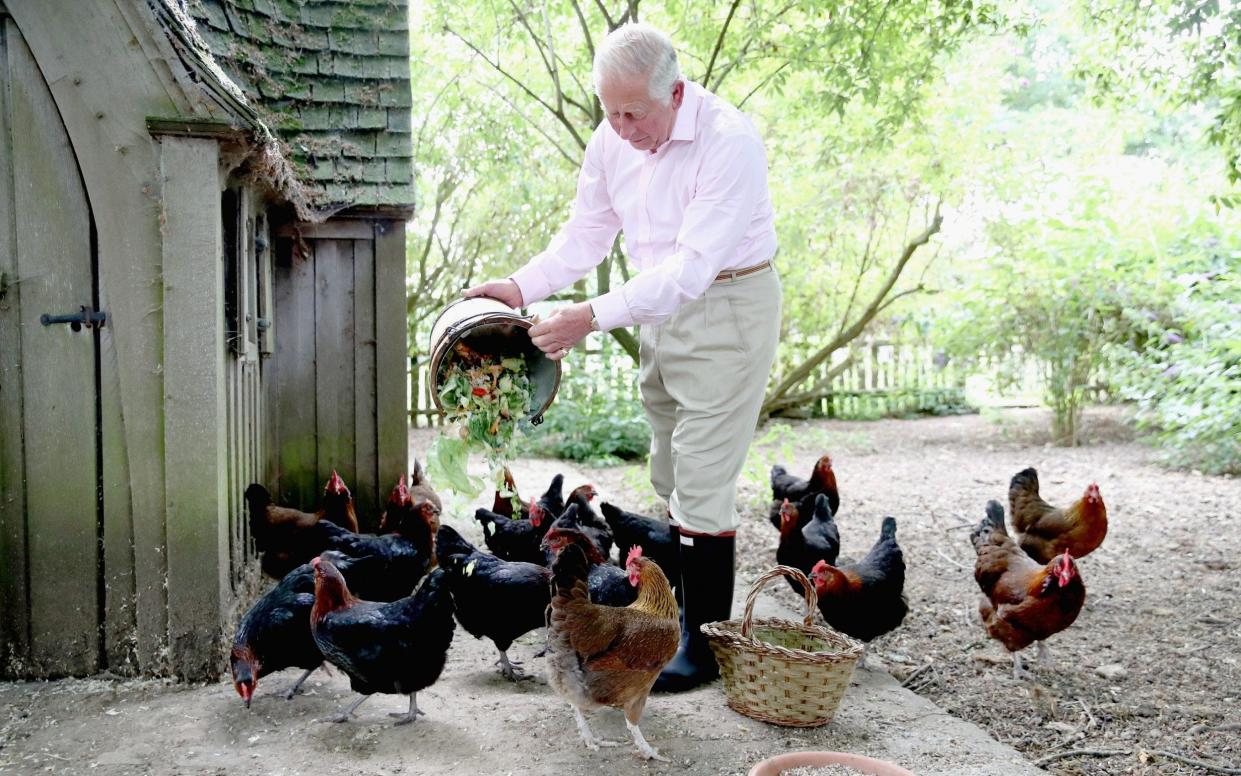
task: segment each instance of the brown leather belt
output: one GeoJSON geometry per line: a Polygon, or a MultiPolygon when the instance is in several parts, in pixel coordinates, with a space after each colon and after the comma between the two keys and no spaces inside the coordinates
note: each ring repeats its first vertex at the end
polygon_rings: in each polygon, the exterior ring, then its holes
{"type": "Polygon", "coordinates": [[[743,268],[724,271],[718,274],[713,282],[720,282],[737,279],[763,270],[769,268],[771,264],[770,260],[758,264],[743,268]]]}

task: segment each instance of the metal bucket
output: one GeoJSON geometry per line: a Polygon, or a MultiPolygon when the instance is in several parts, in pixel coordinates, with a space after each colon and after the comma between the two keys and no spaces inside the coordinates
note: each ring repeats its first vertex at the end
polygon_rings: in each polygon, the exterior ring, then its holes
{"type": "Polygon", "coordinates": [[[457,301],[447,306],[439,315],[432,326],[429,345],[430,359],[429,372],[432,384],[432,398],[439,411],[444,412],[439,396],[443,369],[448,363],[447,357],[457,342],[463,340],[475,350],[498,357],[525,356],[533,391],[529,419],[534,426],[542,422],[543,414],[552,402],[560,384],[561,372],[560,362],[549,359],[530,339],[527,331],[533,324],[532,319],[521,315],[505,304],[492,298],[475,297],[457,301]]]}

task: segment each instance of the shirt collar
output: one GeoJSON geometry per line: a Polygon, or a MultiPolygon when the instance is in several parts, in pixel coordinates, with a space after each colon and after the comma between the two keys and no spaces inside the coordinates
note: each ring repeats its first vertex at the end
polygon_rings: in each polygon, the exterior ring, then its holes
{"type": "Polygon", "coordinates": [[[702,87],[684,78],[684,92],[682,104],[677,112],[676,119],[669,140],[693,141],[696,133],[700,105],[703,99],[702,87]]]}

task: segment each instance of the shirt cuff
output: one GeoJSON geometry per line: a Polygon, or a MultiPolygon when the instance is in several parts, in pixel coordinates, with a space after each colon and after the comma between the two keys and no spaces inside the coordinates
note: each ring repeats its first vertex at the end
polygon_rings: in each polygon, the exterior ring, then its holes
{"type": "Polygon", "coordinates": [[[554,290],[543,271],[539,267],[535,266],[536,262],[532,262],[514,272],[509,278],[518,286],[522,296],[523,307],[541,301],[551,295],[554,290]]]}
{"type": "Polygon", "coordinates": [[[632,326],[634,322],[632,314],[625,299],[622,287],[595,298],[590,302],[600,331],[608,331],[616,328],[632,326]]]}

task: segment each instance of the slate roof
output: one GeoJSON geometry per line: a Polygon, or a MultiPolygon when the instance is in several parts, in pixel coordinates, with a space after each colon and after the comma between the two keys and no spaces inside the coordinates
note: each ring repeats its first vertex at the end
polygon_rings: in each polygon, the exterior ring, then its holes
{"type": "Polygon", "coordinates": [[[196,22],[197,32],[230,79],[239,85],[264,122],[288,145],[294,168],[315,207],[346,206],[412,208],[414,202],[410,105],[411,101],[407,0],[187,0],[186,9],[196,22]]]}

